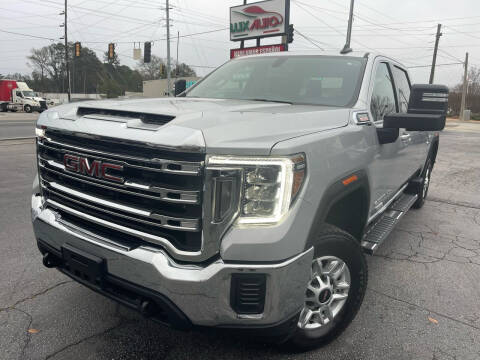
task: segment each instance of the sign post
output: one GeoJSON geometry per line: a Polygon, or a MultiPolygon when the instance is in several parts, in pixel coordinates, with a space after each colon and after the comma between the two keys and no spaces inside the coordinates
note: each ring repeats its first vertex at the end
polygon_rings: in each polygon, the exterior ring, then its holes
{"type": "Polygon", "coordinates": [[[281,44],[265,46],[260,46],[260,39],[268,37],[279,36],[286,39],[289,26],[290,0],[268,0],[232,7],[230,9],[230,41],[241,41],[240,48],[231,50],[231,58],[253,54],[282,51],[288,50],[288,41],[284,40],[281,44]],[[244,40],[256,39],[256,47],[244,48],[244,40]]]}

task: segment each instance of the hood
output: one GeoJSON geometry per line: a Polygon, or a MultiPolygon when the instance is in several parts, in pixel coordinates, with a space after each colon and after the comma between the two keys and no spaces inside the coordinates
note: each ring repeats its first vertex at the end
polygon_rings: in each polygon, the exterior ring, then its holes
{"type": "Polygon", "coordinates": [[[184,139],[176,139],[171,137],[186,136],[191,139],[195,138],[195,145],[200,146],[198,137],[192,134],[201,134],[206,153],[243,154],[248,153],[261,155],[269,154],[271,149],[277,142],[312,133],[347,126],[350,109],[303,105],[295,105],[267,102],[238,100],[183,98],[163,98],[158,99],[113,100],[85,102],[60,106],[52,110],[60,113],[60,117],[68,118],[76,121],[63,122],[62,127],[73,128],[73,130],[91,133],[98,135],[105,135],[105,131],[117,137],[136,139],[170,147],[187,146],[184,139]],[[81,107],[108,110],[161,115],[173,117],[167,124],[140,129],[136,126],[125,125],[99,116],[94,120],[95,115],[82,117],[76,116],[76,110],[81,107]]]}

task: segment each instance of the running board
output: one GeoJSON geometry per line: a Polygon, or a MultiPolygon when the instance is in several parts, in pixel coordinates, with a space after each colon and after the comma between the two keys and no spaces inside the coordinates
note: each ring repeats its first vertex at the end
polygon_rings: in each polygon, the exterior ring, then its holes
{"type": "Polygon", "coordinates": [[[382,215],[369,226],[363,238],[361,245],[366,253],[373,255],[393,230],[396,225],[400,220],[408,211],[413,206],[419,195],[406,194],[404,193],[388,207],[382,215]]]}

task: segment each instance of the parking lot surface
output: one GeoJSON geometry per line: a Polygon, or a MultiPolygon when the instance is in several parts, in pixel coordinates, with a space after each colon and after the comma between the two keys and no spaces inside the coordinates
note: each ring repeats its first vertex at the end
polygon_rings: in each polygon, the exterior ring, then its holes
{"type": "Polygon", "coordinates": [[[324,348],[302,354],[291,354],[269,345],[226,332],[178,332],[153,323],[72,281],[55,270],[44,268],[33,238],[29,211],[30,191],[35,169],[33,141],[0,141],[0,285],[0,359],[282,359],[480,359],[480,124],[450,122],[441,137],[439,154],[433,175],[429,199],[423,209],[409,212],[376,255],[368,258],[369,270],[369,284],[364,303],[356,319],[340,338],[324,348]]]}

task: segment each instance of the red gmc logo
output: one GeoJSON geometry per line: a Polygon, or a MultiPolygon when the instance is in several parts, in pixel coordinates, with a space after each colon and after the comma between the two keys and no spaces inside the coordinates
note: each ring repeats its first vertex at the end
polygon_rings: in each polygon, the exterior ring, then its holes
{"type": "Polygon", "coordinates": [[[89,176],[116,182],[122,183],[124,182],[124,178],[114,176],[108,173],[109,169],[123,171],[123,166],[109,163],[103,162],[99,160],[95,160],[91,162],[86,158],[74,155],[66,154],[64,156],[64,165],[66,170],[89,176]]]}

